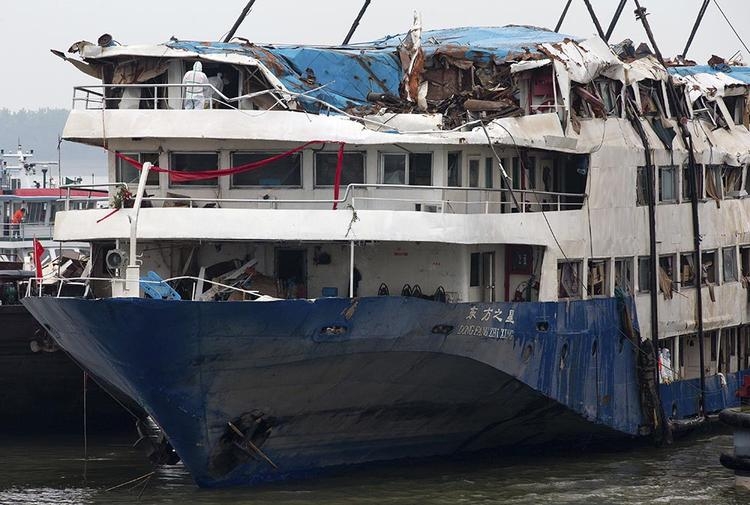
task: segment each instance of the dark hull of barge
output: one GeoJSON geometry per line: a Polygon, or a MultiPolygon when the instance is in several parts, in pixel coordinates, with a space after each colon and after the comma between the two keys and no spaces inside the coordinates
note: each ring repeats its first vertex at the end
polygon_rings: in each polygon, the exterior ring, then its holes
{"type": "MultiPolygon", "coordinates": [[[[0,431],[16,435],[33,435],[42,432],[60,434],[78,434],[83,430],[84,414],[84,371],[63,350],[57,347],[23,305],[0,305],[0,431]]],[[[106,392],[89,377],[86,382],[86,420],[89,433],[111,433],[133,429],[132,417],[106,392]]]]}

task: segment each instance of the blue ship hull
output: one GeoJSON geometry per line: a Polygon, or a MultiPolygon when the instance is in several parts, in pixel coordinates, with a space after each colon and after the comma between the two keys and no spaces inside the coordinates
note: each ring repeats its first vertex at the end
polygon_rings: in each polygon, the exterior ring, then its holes
{"type": "MultiPolygon", "coordinates": [[[[623,314],[635,314],[631,300],[602,299],[539,303],[446,304],[414,298],[372,297],[355,299],[284,300],[268,302],[202,302],[141,299],[100,299],[25,298],[25,305],[66,351],[95,375],[142,406],[159,425],[200,486],[245,484],[295,476],[333,467],[377,461],[574,442],[634,438],[649,433],[649,422],[642,409],[637,346],[626,334],[623,314]]],[[[677,403],[679,418],[699,413],[696,389],[676,383],[660,387],[669,409],[677,403]]],[[[726,391],[724,402],[732,402],[733,391],[726,391]]],[[[731,376],[730,387],[736,387],[738,378],[731,376]]]]}

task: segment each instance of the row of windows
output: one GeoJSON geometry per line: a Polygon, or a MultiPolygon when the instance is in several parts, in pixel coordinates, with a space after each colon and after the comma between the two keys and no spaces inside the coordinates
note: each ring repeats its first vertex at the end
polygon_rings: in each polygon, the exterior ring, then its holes
{"type": "MultiPolygon", "coordinates": [[[[684,288],[696,287],[699,278],[702,285],[738,282],[740,265],[743,277],[750,275],[750,246],[739,247],[741,264],[737,263],[737,247],[731,246],[717,250],[702,251],[700,268],[696,268],[693,253],[668,254],[659,256],[659,263],[657,273],[657,284],[659,291],[671,298],[672,292],[684,288]]],[[[590,296],[611,296],[610,287],[610,277],[612,270],[612,260],[605,258],[587,260],[588,275],[585,290],[582,281],[583,260],[568,260],[558,262],[558,298],[581,298],[584,293],[590,296]]],[[[628,294],[634,293],[634,257],[628,258],[615,258],[614,263],[614,287],[628,294]]],[[[649,282],[651,267],[651,258],[647,256],[638,257],[638,292],[650,292],[649,282]]]]}
{"type": "MultiPolygon", "coordinates": [[[[401,184],[429,186],[433,184],[433,157],[431,153],[381,153],[380,178],[383,184],[401,184]]],[[[297,153],[274,161],[261,167],[231,175],[231,187],[272,187],[276,186],[297,187],[302,186],[301,171],[301,154],[297,153]]],[[[171,152],[169,156],[169,166],[176,170],[191,172],[195,171],[214,170],[219,169],[219,154],[215,152],[171,152]]],[[[314,179],[316,187],[333,187],[338,159],[336,152],[316,152],[314,159],[314,179]]],[[[344,154],[341,184],[365,183],[365,152],[348,152],[344,154]]],[[[236,152],[231,154],[231,166],[235,167],[264,160],[280,153],[264,151],[236,152]]],[[[448,186],[461,187],[463,179],[461,171],[462,165],[461,152],[449,152],[448,157],[448,186]]],[[[118,182],[134,183],[139,179],[139,171],[118,157],[116,168],[116,177],[118,182]]],[[[480,172],[481,158],[471,157],[468,161],[468,187],[480,187],[480,172]]],[[[488,156],[484,161],[484,188],[492,188],[494,160],[488,156]]],[[[143,163],[148,162],[158,166],[159,153],[122,153],[143,163]]],[[[200,181],[182,182],[179,185],[217,186],[217,179],[200,181]]],[[[153,172],[147,177],[147,185],[159,186],[159,173],[153,172]]]]}
{"type": "MultiPolygon", "coordinates": [[[[743,168],[726,165],[698,165],[695,184],[699,199],[708,198],[719,200],[723,198],[734,198],[748,194],[750,187],[750,177],[746,178],[743,191],[743,168]]],[[[657,179],[658,189],[654,194],[658,196],[658,201],[664,203],[689,202],[691,193],[690,188],[691,171],[688,165],[681,168],[676,165],[659,166],[657,179]]],[[[638,167],[636,184],[637,188],[637,205],[648,205],[648,173],[646,167],[638,167]]]]}

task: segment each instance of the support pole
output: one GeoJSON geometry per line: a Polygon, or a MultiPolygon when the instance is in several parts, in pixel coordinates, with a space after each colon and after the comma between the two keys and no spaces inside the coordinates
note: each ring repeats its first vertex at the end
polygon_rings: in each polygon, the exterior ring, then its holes
{"type": "Polygon", "coordinates": [[[700,9],[693,27],[684,49],[682,53],[682,57],[686,58],[689,49],[691,45],[695,35],[702,21],[704,15],[711,0],[704,0],[704,1],[700,9]]]}
{"type": "Polygon", "coordinates": [[[612,33],[618,22],[622,12],[628,0],[621,0],[614,14],[610,24],[605,35],[604,40],[608,42],[612,34],[612,33]]]}
{"type": "Polygon", "coordinates": [[[237,30],[248,14],[256,0],[250,0],[242,11],[240,15],[235,22],[222,42],[226,43],[230,41],[235,34],[237,30]]]}
{"type": "Polygon", "coordinates": [[[599,37],[606,40],[605,35],[602,28],[597,16],[589,0],[584,0],[586,6],[597,30],[599,37]]]}
{"type": "Polygon", "coordinates": [[[127,296],[134,297],[139,297],[140,283],[140,268],[137,261],[137,235],[138,221],[147,179],[149,171],[152,166],[151,162],[145,162],[142,167],[136,196],[133,208],[132,213],[129,217],[130,223],[129,260],[126,270],[125,292],[127,296]]]}
{"type": "Polygon", "coordinates": [[[347,45],[350,41],[360,22],[371,1],[372,0],[365,0],[364,4],[360,10],[352,25],[343,42],[342,45],[347,45]]]}
{"type": "Polygon", "coordinates": [[[352,298],[354,297],[354,262],[355,258],[354,241],[350,241],[350,254],[349,289],[349,297],[352,298]]]}
{"type": "MultiPolygon", "coordinates": [[[[698,209],[697,180],[697,164],[695,160],[692,136],[686,125],[688,113],[684,104],[684,97],[678,96],[671,73],[667,82],[669,96],[675,104],[678,110],[674,112],[678,114],[677,123],[688,151],[688,162],[691,174],[691,203],[694,246],[694,261],[696,272],[696,326],[699,348],[700,372],[700,404],[704,407],[705,387],[705,363],[702,288],[700,274],[701,269],[700,226],[698,209]]],[[[647,18],[646,9],[640,6],[639,0],[634,0],[637,8],[635,12],[636,18],[641,21],[659,62],[666,67],[647,18]]]]}
{"type": "Polygon", "coordinates": [[[559,32],[559,31],[564,20],[566,16],[570,6],[572,2],[572,0],[568,0],[558,21],[554,30],[555,32],[559,32]]]}

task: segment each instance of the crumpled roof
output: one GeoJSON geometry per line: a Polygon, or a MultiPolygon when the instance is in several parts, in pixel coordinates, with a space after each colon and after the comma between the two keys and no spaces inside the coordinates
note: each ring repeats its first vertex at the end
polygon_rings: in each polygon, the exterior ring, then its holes
{"type": "Polygon", "coordinates": [[[710,100],[717,96],[721,97],[725,95],[725,89],[737,86],[744,86],[750,84],[750,67],[732,66],[730,72],[719,70],[707,65],[702,66],[680,67],[670,67],[668,70],[676,79],[685,83],[688,87],[688,93],[691,101],[694,101],[703,96],[710,100]]]}
{"type": "MultiPolygon", "coordinates": [[[[256,45],[255,44],[184,41],[167,42],[166,47],[202,54],[237,53],[255,58],[277,77],[288,90],[316,98],[341,109],[368,105],[367,95],[371,92],[398,95],[402,71],[396,49],[406,34],[400,34],[367,43],[336,47],[256,45]]],[[[503,61],[509,55],[529,51],[536,52],[536,44],[560,42],[571,37],[540,28],[510,25],[505,27],[459,28],[422,31],[422,47],[427,58],[440,54],[454,55],[459,53],[462,58],[480,64],[503,61]]],[[[317,101],[307,100],[302,96],[298,100],[307,111],[316,112],[322,107],[317,101]]]]}
{"type": "MultiPolygon", "coordinates": [[[[462,54],[464,58],[483,64],[491,62],[502,62],[510,55],[529,51],[536,52],[536,45],[547,43],[557,43],[573,37],[542,28],[530,26],[516,25],[507,25],[500,27],[469,27],[429,30],[422,32],[421,40],[422,48],[427,58],[443,51],[447,48],[467,48],[462,54]]],[[[405,34],[388,36],[367,44],[358,44],[353,47],[367,45],[382,48],[388,47],[395,48],[399,45],[405,34]]]]}

